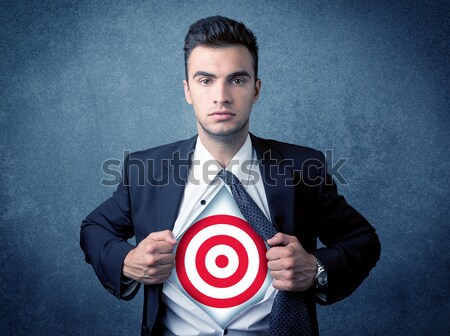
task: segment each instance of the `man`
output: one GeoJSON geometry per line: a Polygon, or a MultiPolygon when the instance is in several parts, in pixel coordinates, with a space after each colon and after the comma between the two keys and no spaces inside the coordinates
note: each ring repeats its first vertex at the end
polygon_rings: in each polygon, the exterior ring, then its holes
{"type": "MultiPolygon", "coordinates": [[[[81,226],[81,244],[87,262],[91,264],[104,287],[119,299],[132,299],[140,285],[144,285],[143,335],[224,335],[289,335],[318,334],[315,302],[331,304],[351,294],[367,276],[379,258],[380,245],[374,228],[338,194],[331,178],[326,172],[324,155],[312,149],[260,138],[249,133],[249,122],[252,106],[259,98],[261,82],[258,78],[258,54],[256,38],[243,24],[217,15],[192,24],[184,42],[186,77],[184,87],[186,100],[194,108],[198,135],[190,139],[131,154],[124,162],[122,181],[113,196],[88,215],[81,226]],[[181,277],[192,271],[180,256],[187,252],[187,236],[201,223],[217,218],[215,214],[235,220],[245,220],[242,228],[255,238],[249,242],[267,249],[258,268],[263,274],[254,294],[232,305],[219,295],[231,286],[225,286],[217,292],[207,289],[204,294],[197,291],[198,282],[181,277]],[[137,247],[126,241],[135,235],[137,247]],[[317,249],[317,237],[326,247],[317,249]]],[[[214,262],[206,266],[208,275],[214,272],[212,287],[227,278],[219,273],[226,270],[233,256],[245,259],[246,251],[237,254],[224,243],[214,262]]],[[[205,258],[198,259],[200,248],[192,268],[205,264],[205,258]]],[[[235,240],[228,245],[250,250],[235,240]]],[[[227,230],[220,237],[227,237],[227,230]]],[[[238,259],[237,268],[242,266],[238,259]]]]}

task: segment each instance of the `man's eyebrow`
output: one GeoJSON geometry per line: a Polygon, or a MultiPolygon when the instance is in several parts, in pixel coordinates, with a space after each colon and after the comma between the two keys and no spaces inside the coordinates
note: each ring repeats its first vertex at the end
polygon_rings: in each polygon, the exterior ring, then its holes
{"type": "Polygon", "coordinates": [[[227,76],[227,79],[229,79],[237,77],[246,77],[251,78],[250,74],[246,71],[239,71],[235,72],[227,76]]]}
{"type": "MultiPolygon", "coordinates": [[[[237,77],[246,77],[251,78],[250,74],[246,71],[239,71],[232,73],[227,76],[227,79],[229,79],[237,77]]],[[[217,78],[218,77],[214,74],[203,71],[197,71],[193,76],[193,78],[197,77],[202,76],[213,78],[217,78]]]]}
{"type": "Polygon", "coordinates": [[[213,78],[217,78],[217,76],[211,73],[210,73],[203,71],[197,71],[193,76],[193,78],[200,76],[204,76],[213,78]]]}

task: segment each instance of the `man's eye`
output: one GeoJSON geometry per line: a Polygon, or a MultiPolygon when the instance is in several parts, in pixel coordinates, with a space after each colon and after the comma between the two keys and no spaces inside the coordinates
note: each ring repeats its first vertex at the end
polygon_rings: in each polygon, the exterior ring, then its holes
{"type": "Polygon", "coordinates": [[[199,82],[204,85],[207,85],[211,83],[210,79],[206,78],[203,78],[202,80],[201,78],[199,82]]]}
{"type": "Polygon", "coordinates": [[[232,83],[236,85],[241,85],[245,83],[245,80],[241,78],[236,78],[232,80],[232,83]]]}

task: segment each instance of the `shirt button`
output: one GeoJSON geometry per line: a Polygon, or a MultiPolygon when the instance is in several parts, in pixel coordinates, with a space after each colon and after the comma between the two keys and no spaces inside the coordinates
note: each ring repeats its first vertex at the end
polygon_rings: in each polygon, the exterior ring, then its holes
{"type": "Polygon", "coordinates": [[[206,203],[206,201],[205,200],[201,200],[200,204],[201,202],[201,205],[205,205],[206,203]]]}

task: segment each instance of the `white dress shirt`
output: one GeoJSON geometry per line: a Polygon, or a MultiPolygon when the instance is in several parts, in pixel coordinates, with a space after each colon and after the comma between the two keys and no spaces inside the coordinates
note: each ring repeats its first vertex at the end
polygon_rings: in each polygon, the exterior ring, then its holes
{"type": "MultiPolygon", "coordinates": [[[[197,303],[190,299],[179,283],[175,270],[169,279],[164,283],[163,296],[165,307],[163,322],[166,327],[165,335],[267,335],[269,319],[268,319],[277,290],[271,285],[272,279],[268,273],[260,292],[245,307],[235,311],[230,310],[226,319],[219,315],[210,314],[197,303]]],[[[222,168],[207,150],[198,137],[188,178],[178,215],[173,231],[175,238],[179,239],[190,226],[202,218],[212,214],[207,205],[214,207],[214,200],[220,199],[223,205],[223,199],[231,199],[229,208],[231,213],[243,218],[232,197],[229,187],[221,179],[215,178],[217,174],[222,168]]],[[[271,220],[265,192],[255,152],[252,146],[250,136],[248,136],[246,142],[226,167],[226,169],[234,173],[244,186],[248,193],[263,212],[271,220]]]]}

